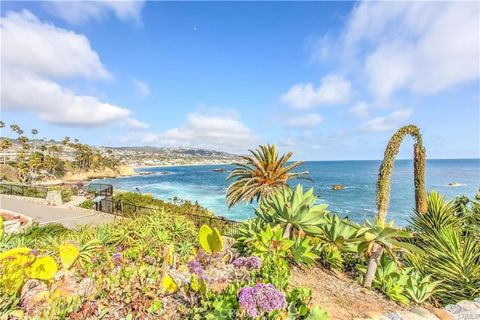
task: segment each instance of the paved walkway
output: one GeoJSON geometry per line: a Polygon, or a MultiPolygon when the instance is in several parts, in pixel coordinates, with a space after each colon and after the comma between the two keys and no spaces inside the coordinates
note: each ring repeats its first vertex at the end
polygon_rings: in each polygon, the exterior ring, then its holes
{"type": "Polygon", "coordinates": [[[64,206],[60,207],[51,206],[44,204],[32,202],[28,199],[13,198],[6,196],[0,196],[0,209],[9,210],[18,213],[24,214],[31,217],[35,221],[41,224],[54,223],[60,223],[69,228],[73,228],[79,225],[90,224],[100,224],[113,221],[115,216],[95,212],[89,213],[85,211],[74,210],[64,206]]]}

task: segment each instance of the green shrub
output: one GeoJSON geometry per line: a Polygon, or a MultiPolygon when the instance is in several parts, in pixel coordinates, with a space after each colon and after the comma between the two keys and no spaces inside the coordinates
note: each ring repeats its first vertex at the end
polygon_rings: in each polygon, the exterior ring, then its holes
{"type": "Polygon", "coordinates": [[[62,202],[65,203],[70,202],[73,194],[74,193],[70,190],[63,189],[61,190],[61,194],[62,202]]]}
{"type": "Polygon", "coordinates": [[[424,214],[415,212],[412,221],[412,227],[417,232],[415,241],[423,250],[424,254],[410,254],[406,256],[408,264],[413,267],[424,277],[430,274],[432,281],[441,281],[438,285],[438,289],[433,296],[442,303],[449,304],[480,295],[480,243],[478,233],[474,231],[479,228],[474,219],[466,220],[467,216],[475,214],[468,212],[458,212],[458,204],[446,201],[436,193],[432,192],[428,195],[427,202],[428,211],[424,214]]]}
{"type": "Polygon", "coordinates": [[[213,216],[213,214],[205,208],[202,207],[195,202],[195,203],[185,200],[174,198],[171,203],[155,198],[150,194],[142,194],[131,192],[122,192],[114,195],[112,200],[115,202],[122,202],[126,205],[123,206],[123,213],[126,215],[132,215],[136,212],[134,206],[162,209],[184,215],[188,214],[192,214],[208,216],[213,216]]]}
{"type": "Polygon", "coordinates": [[[23,232],[19,233],[19,235],[24,237],[33,239],[35,240],[49,236],[54,237],[62,236],[69,233],[71,231],[61,224],[57,223],[51,223],[43,225],[39,225],[39,224],[35,222],[30,226],[26,228],[23,232]]]}
{"type": "Polygon", "coordinates": [[[79,207],[87,209],[92,209],[93,205],[94,207],[94,202],[92,200],[88,199],[84,201],[78,205],[79,207]]]}

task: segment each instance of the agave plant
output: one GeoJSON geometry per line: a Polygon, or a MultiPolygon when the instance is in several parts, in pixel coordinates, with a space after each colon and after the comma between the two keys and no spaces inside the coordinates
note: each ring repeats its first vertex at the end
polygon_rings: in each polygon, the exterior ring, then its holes
{"type": "Polygon", "coordinates": [[[272,256],[282,258],[287,258],[289,254],[290,250],[294,243],[294,241],[285,238],[281,235],[283,234],[282,229],[277,226],[273,228],[268,225],[266,225],[265,229],[260,231],[260,233],[256,235],[255,240],[251,242],[252,247],[252,251],[255,255],[260,256],[266,258],[272,256]]]}
{"type": "Polygon", "coordinates": [[[435,293],[438,286],[442,281],[433,281],[431,278],[433,277],[430,274],[424,277],[417,271],[412,271],[410,275],[406,285],[405,290],[409,298],[413,301],[418,304],[423,303],[431,297],[435,293]]]}
{"type": "Polygon", "coordinates": [[[358,226],[356,227],[351,226],[352,223],[345,219],[341,220],[339,216],[336,214],[332,216],[327,216],[327,223],[320,226],[322,232],[318,237],[323,241],[318,246],[318,251],[319,251],[323,262],[328,266],[338,270],[342,270],[344,263],[342,253],[356,253],[358,244],[349,240],[355,238],[357,234],[358,226]]]}
{"type": "Polygon", "coordinates": [[[376,272],[375,278],[373,282],[374,287],[380,290],[391,299],[399,302],[405,305],[409,303],[409,298],[405,295],[404,291],[409,279],[409,275],[410,269],[402,269],[398,267],[395,261],[389,259],[384,254],[380,260],[380,264],[376,272]]]}
{"type": "Polygon", "coordinates": [[[318,255],[314,253],[314,245],[310,244],[310,237],[296,237],[293,239],[294,243],[291,248],[291,252],[294,263],[303,265],[307,266],[311,266],[319,257],[318,255]]]}
{"type": "Polygon", "coordinates": [[[399,239],[407,239],[412,238],[413,234],[410,232],[396,228],[395,229],[393,221],[385,225],[382,221],[376,220],[374,224],[367,219],[366,222],[366,226],[358,229],[356,238],[347,240],[351,242],[358,242],[358,253],[364,253],[369,260],[363,283],[372,283],[375,276],[376,269],[382,255],[385,252],[395,259],[394,250],[403,250],[409,252],[422,253],[421,249],[411,243],[399,241],[399,239]]]}
{"type": "Polygon", "coordinates": [[[293,229],[311,234],[317,235],[322,232],[320,225],[326,223],[324,216],[327,214],[327,204],[315,205],[317,198],[313,193],[313,188],[303,193],[303,186],[299,184],[294,190],[287,188],[282,189],[265,199],[261,205],[256,210],[257,216],[268,222],[270,222],[275,225],[280,225],[284,230],[284,237],[289,239],[293,229]]]}
{"type": "Polygon", "coordinates": [[[243,255],[251,255],[253,246],[252,243],[257,240],[258,234],[265,228],[267,224],[264,220],[257,217],[258,218],[251,219],[244,221],[240,227],[235,235],[235,239],[236,241],[233,246],[235,248],[243,255]]]}
{"type": "Polygon", "coordinates": [[[240,201],[250,203],[255,200],[259,201],[273,193],[286,187],[289,179],[296,178],[303,174],[301,173],[294,173],[291,171],[299,166],[304,162],[295,162],[287,165],[287,163],[293,154],[290,152],[280,157],[279,156],[275,145],[260,145],[259,149],[249,150],[252,156],[241,156],[246,163],[236,163],[234,168],[226,180],[234,180],[227,190],[227,202],[230,208],[240,201]]]}
{"type": "Polygon", "coordinates": [[[347,219],[342,219],[336,214],[330,217],[326,217],[328,222],[320,226],[322,234],[318,236],[326,243],[336,247],[343,252],[352,253],[357,252],[357,244],[353,242],[347,241],[355,238],[357,234],[359,227],[357,226],[352,226],[352,223],[347,219]]]}
{"type": "Polygon", "coordinates": [[[395,258],[394,250],[401,249],[417,253],[422,253],[423,251],[419,248],[411,243],[399,241],[399,239],[407,239],[412,238],[413,234],[411,232],[400,229],[394,227],[394,222],[392,221],[386,225],[380,223],[377,219],[374,224],[367,219],[366,222],[366,226],[358,229],[356,238],[350,239],[349,242],[359,242],[358,247],[358,252],[363,253],[368,257],[372,254],[374,245],[380,245],[391,257],[395,258]]]}
{"type": "MultiPolygon", "coordinates": [[[[391,138],[385,150],[384,158],[380,167],[377,182],[377,187],[376,198],[377,208],[376,219],[381,225],[385,224],[390,197],[390,192],[391,178],[393,171],[395,160],[400,148],[402,142],[406,135],[410,135],[415,140],[413,156],[414,162],[415,207],[417,212],[422,213],[427,210],[426,191],[425,183],[426,151],[423,145],[423,140],[419,128],[413,125],[407,125],[399,129],[391,138]]],[[[383,249],[380,245],[374,244],[371,249],[372,253],[369,260],[368,267],[368,271],[363,284],[364,287],[371,287],[377,264],[379,259],[382,254],[383,249]]]]}

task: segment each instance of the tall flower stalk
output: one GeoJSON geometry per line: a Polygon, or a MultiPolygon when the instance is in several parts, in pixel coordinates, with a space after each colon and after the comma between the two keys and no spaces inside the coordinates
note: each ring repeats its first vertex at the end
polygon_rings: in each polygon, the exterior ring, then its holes
{"type": "MultiPolygon", "coordinates": [[[[384,159],[380,167],[377,183],[377,191],[376,202],[377,206],[376,223],[381,226],[385,226],[390,197],[391,178],[394,166],[395,159],[398,154],[403,139],[408,135],[412,137],[414,141],[414,153],[413,151],[414,164],[415,207],[417,212],[422,213],[427,212],[427,197],[425,185],[425,172],[426,152],[424,147],[422,137],[419,128],[413,125],[408,125],[399,129],[391,138],[385,150],[384,159]]],[[[363,283],[364,287],[371,287],[380,258],[383,252],[384,248],[378,244],[374,244],[370,256],[366,274],[363,283]]]]}

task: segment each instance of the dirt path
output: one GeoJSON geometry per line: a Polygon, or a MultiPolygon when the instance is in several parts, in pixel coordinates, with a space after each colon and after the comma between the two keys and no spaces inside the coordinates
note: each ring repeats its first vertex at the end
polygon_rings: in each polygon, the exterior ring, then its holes
{"type": "Polygon", "coordinates": [[[382,295],[372,291],[366,290],[354,282],[343,274],[337,274],[319,267],[316,267],[309,270],[304,270],[297,268],[293,268],[291,274],[290,284],[300,287],[307,287],[312,289],[312,305],[319,305],[329,313],[330,320],[340,320],[367,319],[374,315],[380,315],[390,311],[396,311],[404,309],[395,303],[387,299],[382,295]]]}

